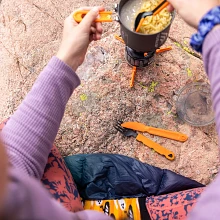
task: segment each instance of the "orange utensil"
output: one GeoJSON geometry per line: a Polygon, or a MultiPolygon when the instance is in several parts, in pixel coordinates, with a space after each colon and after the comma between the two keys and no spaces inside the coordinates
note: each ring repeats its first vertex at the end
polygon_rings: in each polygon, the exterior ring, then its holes
{"type": "Polygon", "coordinates": [[[154,149],[156,152],[160,154],[165,156],[166,158],[170,160],[174,160],[175,158],[175,156],[173,152],[167,149],[155,142],[149,139],[143,135],[139,134],[138,134],[136,138],[136,140],[140,141],[141,142],[150,148],[154,149]]]}
{"type": "Polygon", "coordinates": [[[153,13],[153,15],[157,15],[159,13],[165,8],[169,5],[169,2],[165,2],[164,4],[153,13]]]}
{"type": "Polygon", "coordinates": [[[141,26],[142,26],[143,23],[145,18],[141,18],[141,19],[135,31],[138,32],[139,31],[141,26]]]}
{"type": "Polygon", "coordinates": [[[179,132],[169,131],[171,130],[166,130],[158,128],[147,126],[141,123],[137,122],[125,122],[121,124],[122,127],[131,129],[136,131],[145,132],[149,133],[150,134],[159,136],[167,138],[178,141],[184,142],[188,139],[187,135],[184,134],[179,132]]]}
{"type": "Polygon", "coordinates": [[[136,73],[136,66],[133,66],[132,73],[132,75],[130,83],[130,87],[133,87],[134,85],[134,81],[136,73]]]}
{"type": "MultiPolygon", "coordinates": [[[[114,13],[110,11],[102,11],[104,12],[99,12],[99,18],[96,19],[95,22],[112,22],[113,20],[111,16],[114,13]]],[[[73,15],[74,20],[79,23],[80,22],[81,22],[83,18],[89,11],[90,10],[83,10],[79,11],[76,11],[73,15]]]]}
{"type": "Polygon", "coordinates": [[[175,158],[175,156],[173,152],[167,149],[155,142],[149,139],[143,135],[141,134],[139,134],[135,131],[131,129],[125,128],[121,126],[121,122],[117,122],[117,123],[114,127],[114,128],[125,136],[128,137],[132,137],[136,138],[136,140],[141,142],[148,147],[152,149],[154,149],[154,151],[160,154],[165,156],[166,158],[170,160],[174,160],[175,158]]]}

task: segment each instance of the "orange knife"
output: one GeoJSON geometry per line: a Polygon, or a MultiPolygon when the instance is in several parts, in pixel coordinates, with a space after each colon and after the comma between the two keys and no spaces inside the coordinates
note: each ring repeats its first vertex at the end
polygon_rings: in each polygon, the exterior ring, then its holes
{"type": "Polygon", "coordinates": [[[188,139],[187,135],[186,135],[182,133],[172,131],[168,130],[166,130],[158,128],[147,126],[141,123],[137,122],[125,122],[121,124],[122,127],[132,129],[136,131],[145,132],[149,133],[150,134],[159,136],[167,138],[178,141],[184,142],[188,139]]]}

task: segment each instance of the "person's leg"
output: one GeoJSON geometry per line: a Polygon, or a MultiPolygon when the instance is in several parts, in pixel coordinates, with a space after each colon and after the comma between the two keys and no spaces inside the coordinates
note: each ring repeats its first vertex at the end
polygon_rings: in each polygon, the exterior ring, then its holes
{"type": "Polygon", "coordinates": [[[54,197],[57,200],[65,207],[70,211],[75,212],[83,210],[83,209],[80,197],[76,186],[71,174],[69,170],[66,166],[65,162],[57,148],[54,145],[53,147],[50,154],[49,155],[47,164],[45,168],[44,174],[42,180],[42,182],[44,185],[50,192],[54,197]]]}
{"type": "MultiPolygon", "coordinates": [[[[65,207],[70,211],[75,212],[79,211],[83,209],[80,197],[78,191],[71,174],[68,168],[67,168],[64,160],[55,146],[53,146],[53,147],[50,154],[49,155],[47,164],[45,168],[44,174],[42,178],[42,182],[52,195],[57,200],[65,207]]],[[[8,119],[0,123],[0,133],[3,128],[6,123],[7,123],[8,119]]]]}
{"type": "Polygon", "coordinates": [[[164,195],[147,197],[146,200],[146,206],[150,216],[152,220],[174,219],[184,220],[192,209],[196,202],[198,198],[205,188],[204,187],[202,188],[197,188],[169,194],[164,195]]]}

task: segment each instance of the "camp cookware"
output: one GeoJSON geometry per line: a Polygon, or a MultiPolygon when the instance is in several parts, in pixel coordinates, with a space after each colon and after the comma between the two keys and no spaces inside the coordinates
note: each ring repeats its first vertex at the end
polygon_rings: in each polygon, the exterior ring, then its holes
{"type": "Polygon", "coordinates": [[[150,134],[159,136],[167,138],[178,141],[183,142],[184,142],[188,139],[187,135],[181,133],[168,130],[166,130],[158,128],[147,126],[141,123],[137,122],[125,122],[121,124],[122,127],[132,129],[136,131],[145,132],[149,133],[150,134]]]}
{"type": "Polygon", "coordinates": [[[167,149],[155,142],[149,139],[143,135],[141,134],[139,134],[135,131],[131,129],[125,128],[124,128],[121,126],[122,122],[117,122],[114,128],[125,136],[128,137],[133,137],[137,139],[135,140],[142,142],[142,143],[150,148],[151,148],[158,153],[165,156],[166,158],[170,160],[174,160],[175,158],[175,156],[173,152],[167,149]]]}
{"type": "MultiPolygon", "coordinates": [[[[144,52],[142,53],[154,51],[160,48],[166,41],[167,40],[171,24],[174,18],[174,12],[171,13],[172,17],[170,24],[163,30],[157,33],[153,34],[143,34],[130,29],[122,22],[121,15],[120,16],[123,7],[127,2],[132,0],[121,0],[119,4],[115,6],[115,10],[117,14],[117,17],[113,20],[112,16],[114,12],[109,11],[105,12],[105,11],[99,13],[100,17],[95,21],[104,22],[111,22],[115,20],[119,22],[121,35],[123,40],[128,47],[131,48],[137,52],[144,52]]],[[[85,11],[76,11],[73,16],[76,21],[80,22],[88,11],[84,10],[85,11]]]]}
{"type": "Polygon", "coordinates": [[[154,51],[161,47],[166,41],[167,40],[171,24],[174,18],[174,12],[171,13],[172,17],[170,24],[163,30],[157,33],[153,34],[143,34],[130,29],[124,24],[123,23],[121,17],[121,12],[123,7],[126,3],[126,2],[130,0],[121,0],[117,8],[118,14],[118,18],[120,25],[120,27],[121,35],[126,45],[127,46],[138,52],[149,52],[154,51]]]}

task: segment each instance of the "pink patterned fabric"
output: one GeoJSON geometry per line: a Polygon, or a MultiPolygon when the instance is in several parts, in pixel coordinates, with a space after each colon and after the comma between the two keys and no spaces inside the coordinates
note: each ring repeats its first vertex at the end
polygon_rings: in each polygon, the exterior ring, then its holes
{"type": "Polygon", "coordinates": [[[195,205],[198,198],[205,188],[194,188],[196,189],[192,189],[159,196],[153,196],[146,198],[146,207],[152,220],[171,220],[176,219],[181,220],[185,220],[189,213],[195,205]]]}
{"type": "Polygon", "coordinates": [[[83,210],[83,209],[80,197],[76,186],[71,174],[69,170],[66,166],[65,162],[57,148],[54,145],[53,147],[50,154],[49,155],[47,164],[43,176],[42,181],[44,185],[50,192],[54,197],[57,200],[65,207],[71,212],[75,212],[83,210]]]}

